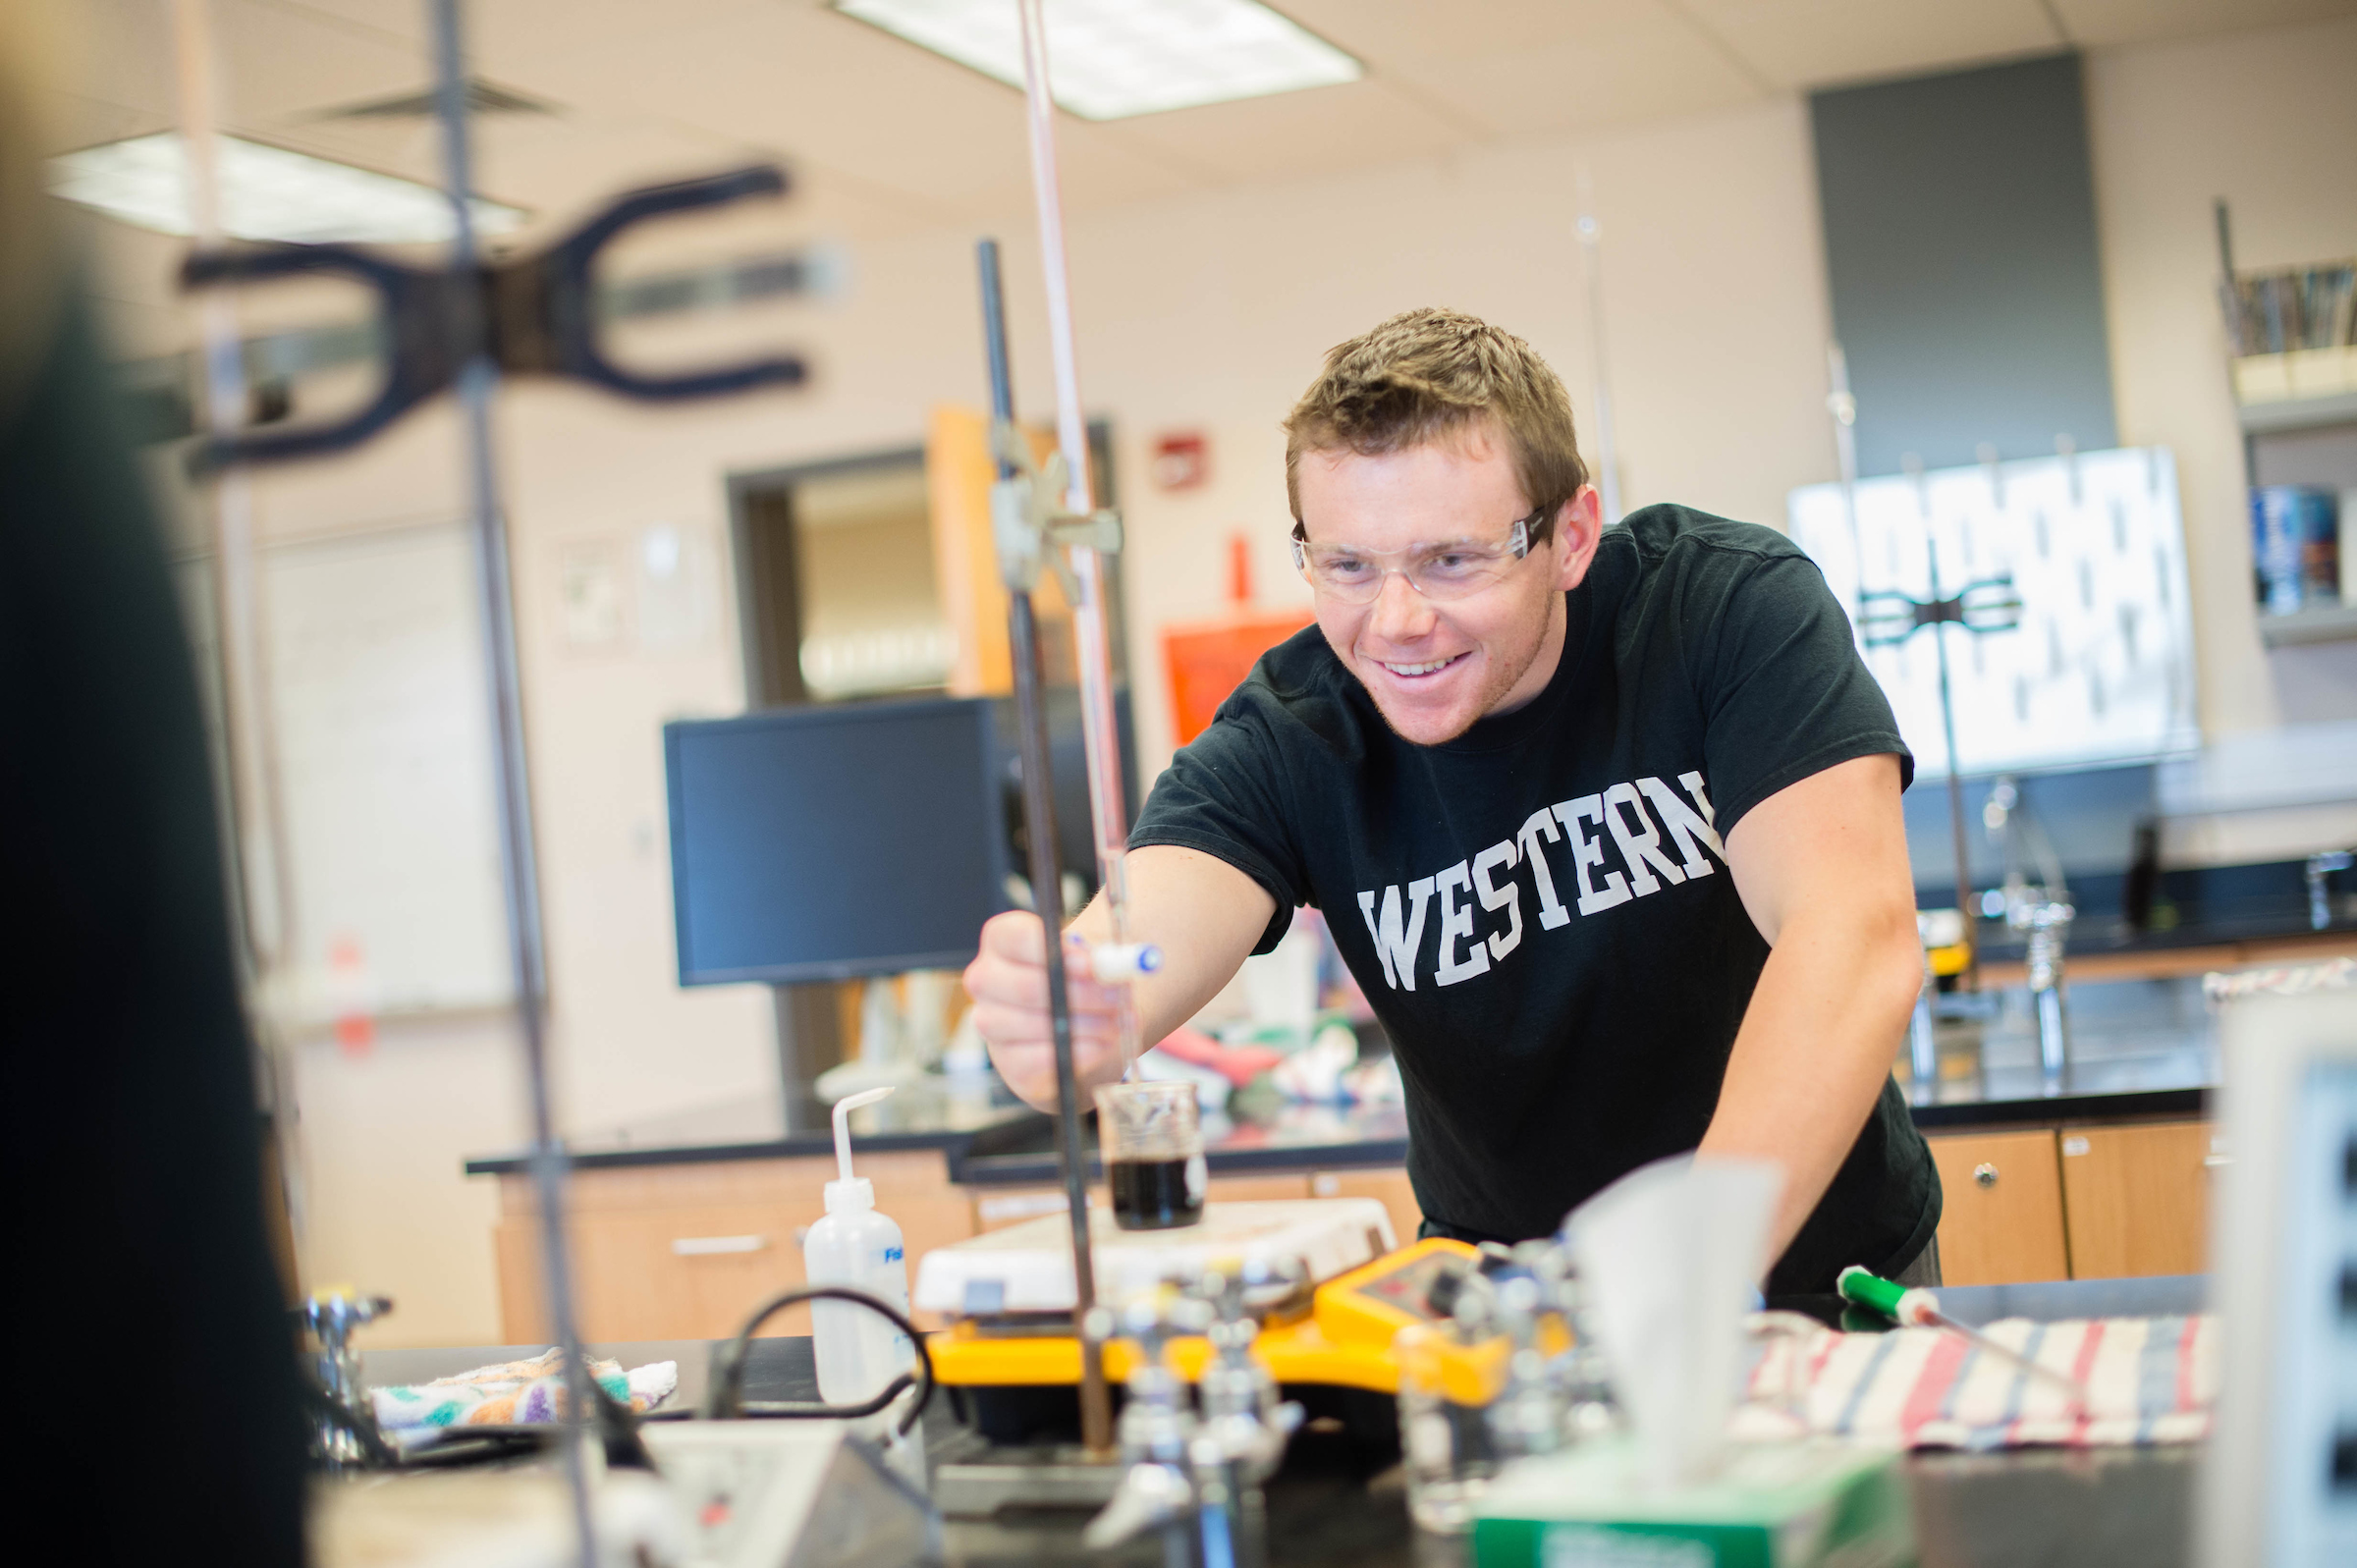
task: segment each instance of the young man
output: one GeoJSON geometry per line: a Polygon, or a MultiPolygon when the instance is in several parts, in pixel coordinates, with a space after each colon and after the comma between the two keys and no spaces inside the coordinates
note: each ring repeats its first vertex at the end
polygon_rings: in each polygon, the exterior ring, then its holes
{"type": "MultiPolygon", "coordinates": [[[[1135,990],[1144,1040],[1161,1039],[1283,935],[1295,904],[1317,905],[1393,1043],[1406,1091],[1410,1173],[1430,1233],[1513,1240],[1551,1232],[1575,1204],[1629,1169],[1680,1150],[1771,1160],[1784,1172],[1769,1294],[1822,1293],[1849,1263],[1921,1283],[1937,1280],[1938,1175],[1889,1072],[1922,974],[1899,801],[1913,764],[1817,568],[1779,533],[1671,506],[1648,507],[1608,530],[1574,444],[1570,403],[1560,381],[1523,342],[1461,313],[1419,309],[1336,349],[1286,423],[1296,558],[1315,591],[1318,624],[1272,650],[1155,785],[1129,842],[1130,929],[1165,948],[1166,967],[1135,990]]],[[[1039,919],[1013,912],[990,921],[965,980],[999,1071],[1034,1105],[1056,1098],[1039,919]]],[[[1107,993],[1074,979],[1075,1055],[1083,1088],[1122,1074],[1107,993]]]]}

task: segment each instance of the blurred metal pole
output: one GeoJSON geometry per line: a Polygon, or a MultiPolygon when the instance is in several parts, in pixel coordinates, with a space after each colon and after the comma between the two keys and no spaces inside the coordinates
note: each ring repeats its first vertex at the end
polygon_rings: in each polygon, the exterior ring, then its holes
{"type": "Polygon", "coordinates": [[[1842,494],[1856,572],[1856,593],[1863,594],[1867,580],[1856,502],[1857,464],[1855,427],[1857,405],[1849,383],[1845,352],[1837,340],[1828,342],[1829,396],[1826,405],[1833,419],[1842,494]]]}
{"type": "MultiPolygon", "coordinates": [[[[582,1568],[596,1568],[597,1552],[584,1453],[594,1397],[577,1331],[565,1231],[564,1187],[568,1160],[555,1135],[548,1070],[545,956],[521,709],[510,556],[495,468],[490,416],[497,380],[477,298],[473,315],[462,325],[467,356],[456,384],[466,436],[469,489],[491,697],[501,859],[518,1011],[524,1048],[532,1126],[531,1167],[540,1213],[541,1250],[552,1330],[563,1352],[566,1391],[563,1449],[582,1568]]],[[[437,111],[444,136],[445,182],[454,216],[453,270],[470,274],[480,265],[471,205],[473,190],[459,0],[428,0],[435,54],[437,111]]]]}
{"type": "Polygon", "coordinates": [[[1601,228],[1594,214],[1592,180],[1583,164],[1576,176],[1579,209],[1576,219],[1577,235],[1584,253],[1592,357],[1596,431],[1596,477],[1606,525],[1619,521],[1621,505],[1607,358],[1605,298],[1601,269],[1601,228]]]}
{"type": "MultiPolygon", "coordinates": [[[[1087,1158],[1079,1125],[1085,1111],[1078,1099],[1065,954],[1054,908],[1061,902],[1061,872],[1055,824],[1052,767],[1034,607],[1026,578],[1034,568],[1014,561],[1001,540],[1001,568],[1007,579],[1012,662],[1017,704],[1025,836],[1033,907],[1041,915],[1058,1092],[1059,1158],[1071,1234],[1075,1288],[1074,1334],[1082,1353],[1079,1397],[1083,1447],[1093,1456],[1111,1453],[1112,1417],[1101,1343],[1084,1327],[1096,1300],[1086,1189],[1087,1158]]],[[[985,239],[977,249],[994,426],[1014,429],[1012,379],[1005,328],[1004,297],[997,242],[985,239]]],[[[1002,456],[997,472],[1002,483],[1017,477],[1017,469],[1002,456]]],[[[1056,548],[1051,539],[1037,541],[1042,551],[1056,548]]]]}
{"type": "MultiPolygon", "coordinates": [[[[1972,905],[1967,838],[1946,636],[1946,621],[1931,623],[1937,656],[1938,685],[1946,753],[1946,784],[1956,880],[1955,900],[1962,917],[1966,963],[1959,979],[1960,990],[1978,992],[1980,975],[1977,934],[1974,923],[1978,915],[1972,905]]],[[[1943,599],[1936,539],[1930,539],[1927,526],[1927,568],[1929,575],[1929,597],[1936,607],[1943,599]]]]}
{"type": "MultiPolygon", "coordinates": [[[[214,475],[210,495],[214,559],[210,584],[214,601],[232,833],[231,879],[256,1014],[268,1013],[271,984],[283,978],[294,952],[297,914],[289,838],[280,793],[275,729],[264,677],[266,635],[261,621],[250,478],[233,465],[214,475]],[[264,860],[258,876],[251,858],[257,851],[264,860]]],[[[218,175],[219,111],[209,0],[171,0],[181,127],[192,243],[197,250],[219,245],[225,238],[218,175]]],[[[209,289],[197,300],[205,428],[215,435],[233,435],[243,423],[247,396],[234,293],[209,289]]]]}
{"type": "MultiPolygon", "coordinates": [[[[243,993],[260,1102],[275,1149],[274,1178],[285,1212],[286,1293],[293,1299],[302,1295],[297,1243],[307,1209],[282,1054],[281,1014],[295,971],[299,913],[275,723],[265,671],[267,659],[248,475],[233,465],[213,475],[210,492],[213,555],[210,576],[225,781],[225,883],[233,907],[243,993]]],[[[198,250],[225,239],[218,175],[218,80],[208,0],[171,0],[179,112],[192,243],[198,250]]],[[[233,434],[242,423],[247,400],[243,344],[233,294],[211,289],[198,300],[203,427],[218,437],[233,434]]]]}

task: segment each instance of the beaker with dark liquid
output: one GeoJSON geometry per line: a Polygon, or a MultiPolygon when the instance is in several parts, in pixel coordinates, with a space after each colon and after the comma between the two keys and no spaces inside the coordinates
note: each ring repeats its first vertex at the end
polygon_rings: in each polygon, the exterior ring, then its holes
{"type": "Polygon", "coordinates": [[[1114,1217],[1119,1227],[1135,1230],[1173,1228],[1195,1224],[1201,1217],[1207,1176],[1195,1085],[1187,1082],[1139,1082],[1110,1085],[1095,1090],[1100,1149],[1105,1164],[1114,1217]]]}

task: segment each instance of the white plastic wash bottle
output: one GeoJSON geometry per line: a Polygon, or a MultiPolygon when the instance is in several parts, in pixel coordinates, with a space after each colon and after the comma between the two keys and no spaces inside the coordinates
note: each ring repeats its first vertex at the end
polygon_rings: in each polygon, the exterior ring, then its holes
{"type": "MultiPolygon", "coordinates": [[[[849,1112],[892,1094],[888,1086],[844,1098],[832,1109],[840,1178],[824,1184],[825,1217],[809,1227],[803,1245],[806,1282],[846,1285],[869,1292],[905,1316],[910,1306],[903,1233],[895,1221],[876,1211],[872,1182],[852,1176],[849,1112]]],[[[860,1404],[876,1396],[893,1379],[914,1367],[915,1350],[907,1335],[883,1316],[850,1301],[820,1299],[811,1303],[816,1373],[821,1399],[833,1405],[860,1404]]]]}

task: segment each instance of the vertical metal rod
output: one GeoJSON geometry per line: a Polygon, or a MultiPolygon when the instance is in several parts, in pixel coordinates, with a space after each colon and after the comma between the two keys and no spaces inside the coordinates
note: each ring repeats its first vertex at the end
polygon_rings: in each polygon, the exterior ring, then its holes
{"type": "MultiPolygon", "coordinates": [[[[1027,862],[1034,906],[1042,920],[1053,1047],[1057,1070],[1059,1153],[1072,1241],[1075,1292],[1074,1327],[1081,1351],[1080,1409],[1083,1446],[1097,1455],[1111,1450],[1111,1412],[1101,1345],[1080,1328],[1096,1301],[1086,1190],[1087,1157],[1082,1142],[1066,967],[1058,914],[1061,892],[1049,734],[1044,707],[1034,606],[1026,587],[1010,582],[1010,642],[1017,704],[1027,862]]],[[[986,238],[977,246],[993,420],[1013,425],[1014,407],[998,243],[986,238]]],[[[1015,470],[1002,459],[998,477],[1012,479],[1015,470]]]]}
{"type": "Polygon", "coordinates": [[[1580,209],[1575,226],[1584,254],[1592,355],[1596,431],[1596,472],[1606,524],[1614,523],[1622,515],[1606,349],[1606,317],[1601,263],[1601,227],[1593,212],[1592,181],[1584,164],[1576,175],[1580,209]]]}
{"type": "Polygon", "coordinates": [[[1856,503],[1857,462],[1855,431],[1856,402],[1850,387],[1845,352],[1838,341],[1828,341],[1829,395],[1827,406],[1834,419],[1837,461],[1847,522],[1856,569],[1856,593],[1863,594],[1866,581],[1866,568],[1856,503]]]}
{"type": "MultiPolygon", "coordinates": [[[[1937,656],[1940,700],[1947,757],[1946,780],[1956,884],[1955,898],[1963,919],[1966,965],[1960,980],[1961,990],[1979,990],[1978,946],[1974,923],[1977,914],[1970,906],[1970,881],[1967,839],[1960,780],[1960,764],[1954,727],[1946,632],[1948,622],[1940,620],[1931,625],[1937,656]]],[[[1936,542],[1927,535],[1927,559],[1929,574],[1929,597],[1937,607],[1943,599],[1936,542]]]]}
{"type": "MultiPolygon", "coordinates": [[[[300,1243],[307,1207],[297,1132],[283,1061],[279,1007],[298,953],[299,913],[275,722],[266,679],[267,634],[263,624],[250,478],[234,465],[216,473],[211,487],[213,553],[211,578],[228,822],[224,873],[238,938],[244,1007],[250,1031],[257,1086],[277,1154],[275,1179],[286,1210],[294,1274],[282,1283],[291,1295],[301,1294],[300,1243]],[[265,865],[257,876],[252,858],[258,849],[265,865]]],[[[171,0],[183,149],[192,246],[203,249],[224,239],[218,177],[218,80],[208,0],[171,0]]],[[[204,291],[198,303],[205,429],[224,439],[238,431],[247,402],[243,346],[233,297],[218,289],[204,291]]]]}
{"type": "MultiPolygon", "coordinates": [[[[565,1368],[564,1453],[581,1564],[591,1568],[598,1562],[584,1447],[594,1398],[579,1339],[571,1282],[564,1215],[567,1157],[555,1136],[547,1058],[545,959],[522,720],[510,554],[498,490],[490,412],[497,384],[477,293],[475,313],[465,325],[466,357],[457,383],[466,435],[468,476],[491,700],[503,888],[507,904],[511,962],[523,1046],[532,1123],[531,1168],[538,1202],[546,1297],[565,1368]]],[[[437,111],[443,133],[447,189],[454,217],[453,270],[472,275],[480,268],[471,205],[473,191],[459,0],[428,0],[435,51],[437,111]]]]}
{"type": "MultiPolygon", "coordinates": [[[[250,479],[234,465],[218,473],[212,486],[214,558],[212,574],[231,820],[234,824],[230,869],[247,964],[261,1003],[252,1009],[266,1031],[270,986],[293,959],[297,919],[292,854],[281,795],[274,720],[265,692],[266,634],[262,625],[250,479]],[[250,857],[257,846],[265,860],[264,876],[255,877],[250,857]],[[256,895],[267,891],[266,914],[256,895]]],[[[172,0],[181,126],[192,245],[202,249],[224,239],[217,169],[219,113],[209,0],[172,0]]],[[[234,435],[241,426],[247,402],[243,346],[230,291],[204,290],[197,302],[207,430],[218,438],[234,435]]]]}
{"type": "MultiPolygon", "coordinates": [[[[1024,58],[1030,159],[1046,287],[1060,447],[1068,468],[1067,511],[1078,514],[1095,510],[1090,460],[1078,377],[1054,135],[1054,114],[1040,0],[1018,0],[1024,58]]],[[[1119,728],[1112,686],[1112,664],[1103,561],[1096,550],[1076,547],[1071,553],[1079,602],[1072,607],[1092,829],[1099,881],[1115,944],[1127,944],[1126,817],[1119,728]]],[[[1116,987],[1114,1001],[1124,1069],[1144,1049],[1130,987],[1116,987]]]]}

